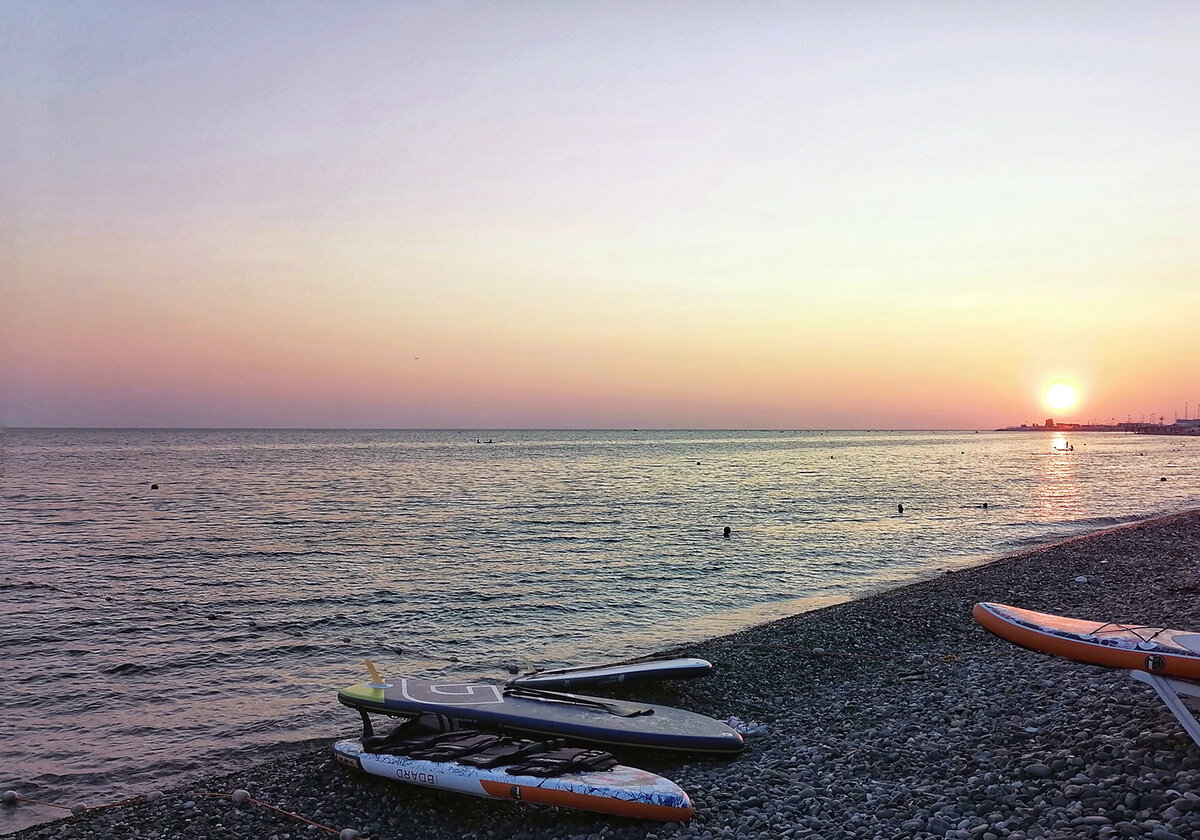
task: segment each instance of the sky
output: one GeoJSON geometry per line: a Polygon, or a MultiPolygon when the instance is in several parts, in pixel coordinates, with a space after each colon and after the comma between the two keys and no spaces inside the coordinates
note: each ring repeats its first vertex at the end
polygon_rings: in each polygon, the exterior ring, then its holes
{"type": "Polygon", "coordinates": [[[796,2],[82,3],[0,3],[0,420],[5,426],[451,428],[991,428],[1047,418],[1082,422],[1200,415],[1200,4],[1185,2],[796,2]],[[1076,387],[1078,402],[1052,411],[1042,397],[1059,380],[1076,387]]]}

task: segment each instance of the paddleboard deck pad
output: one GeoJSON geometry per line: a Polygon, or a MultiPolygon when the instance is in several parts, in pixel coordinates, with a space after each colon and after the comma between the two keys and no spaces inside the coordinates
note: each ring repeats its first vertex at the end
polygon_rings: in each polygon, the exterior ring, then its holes
{"type": "Polygon", "coordinates": [[[712,672],[712,664],[705,660],[696,658],[675,658],[651,660],[623,664],[592,666],[547,670],[540,670],[513,678],[508,684],[562,690],[606,686],[621,686],[642,683],[703,677],[712,672]]]}
{"type": "Polygon", "coordinates": [[[1147,672],[1186,679],[1200,679],[1200,633],[1166,628],[1077,619],[992,603],[979,603],[974,606],[973,617],[984,628],[1013,643],[1041,652],[1085,663],[1147,672]]]}
{"type": "Polygon", "coordinates": [[[482,683],[437,683],[417,679],[395,678],[390,682],[359,683],[339,691],[338,701],[363,713],[365,731],[370,734],[368,712],[410,717],[427,711],[450,718],[462,727],[489,729],[563,738],[610,746],[659,749],[699,753],[732,754],[744,748],[742,736],[724,723],[693,712],[670,707],[517,686],[482,683]]]}
{"type": "MultiPolygon", "coordinates": [[[[556,743],[515,742],[511,738],[491,737],[479,732],[423,732],[421,737],[396,740],[386,737],[338,740],[334,745],[334,758],[339,764],[384,778],[479,797],[515,800],[649,820],[680,822],[691,819],[692,806],[687,794],[670,779],[632,767],[624,767],[606,753],[593,750],[564,750],[556,743]],[[564,769],[562,755],[569,755],[568,767],[578,761],[584,769],[564,769]],[[437,760],[421,755],[455,755],[437,760]],[[553,757],[559,757],[558,767],[554,767],[553,757]],[[521,755],[505,758],[514,752],[521,755]]],[[[410,726],[405,724],[392,733],[407,736],[410,726]]]]}

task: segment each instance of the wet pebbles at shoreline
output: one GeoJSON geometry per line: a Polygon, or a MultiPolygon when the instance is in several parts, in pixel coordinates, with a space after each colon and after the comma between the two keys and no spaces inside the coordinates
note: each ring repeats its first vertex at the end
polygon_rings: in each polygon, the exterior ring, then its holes
{"type": "MultiPolygon", "coordinates": [[[[620,759],[672,778],[693,796],[697,815],[687,824],[658,824],[441,793],[353,774],[334,765],[327,744],[308,746],[267,764],[169,791],[160,800],[100,809],[17,832],[18,840],[82,838],[301,838],[334,836],[346,827],[383,840],[406,838],[509,840],[547,838],[667,840],[671,838],[935,838],[991,840],[1054,837],[1200,838],[1200,751],[1149,688],[1119,672],[1058,660],[1014,647],[980,629],[970,618],[970,606],[983,599],[1095,619],[1200,628],[1200,511],[1192,511],[1081,537],[855,601],[792,617],[670,652],[712,660],[713,676],[639,693],[648,700],[766,725],[738,758],[724,759],[620,753],[620,759]],[[256,799],[334,829],[334,835],[252,802],[237,807],[223,795],[234,789],[245,789],[256,799]]],[[[347,709],[346,727],[329,738],[357,733],[357,718],[347,709]]]]}

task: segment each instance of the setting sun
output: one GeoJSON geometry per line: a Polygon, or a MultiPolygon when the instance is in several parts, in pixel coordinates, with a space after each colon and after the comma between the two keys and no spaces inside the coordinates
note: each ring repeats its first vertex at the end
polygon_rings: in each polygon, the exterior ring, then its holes
{"type": "Polygon", "coordinates": [[[1044,396],[1045,404],[1050,408],[1056,410],[1064,410],[1073,406],[1077,400],[1077,393],[1075,387],[1068,383],[1060,382],[1052,385],[1048,388],[1044,396]]]}

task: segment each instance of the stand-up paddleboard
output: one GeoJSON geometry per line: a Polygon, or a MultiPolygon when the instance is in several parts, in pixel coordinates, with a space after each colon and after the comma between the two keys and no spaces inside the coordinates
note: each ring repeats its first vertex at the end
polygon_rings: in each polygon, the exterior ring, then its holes
{"type": "Polygon", "coordinates": [[[482,797],[538,803],[615,815],[662,821],[686,821],[692,817],[693,807],[688,795],[670,780],[644,770],[618,765],[607,770],[585,772],[546,778],[508,773],[506,767],[484,769],[466,766],[449,761],[428,761],[397,755],[369,753],[363,750],[361,740],[340,740],[332,746],[338,763],[375,775],[432,788],[482,797]]]}
{"type": "Polygon", "coordinates": [[[427,711],[450,718],[464,726],[566,738],[605,745],[704,753],[733,754],[744,748],[742,736],[722,722],[692,712],[669,707],[532,688],[483,683],[439,683],[398,677],[387,683],[373,678],[373,682],[357,684],[339,691],[338,701],[363,713],[365,728],[369,729],[368,712],[409,717],[427,711]]]}
{"type": "Polygon", "coordinates": [[[696,678],[708,675],[712,670],[712,664],[705,660],[696,658],[673,658],[641,661],[625,664],[590,666],[548,670],[540,670],[513,678],[509,684],[561,690],[605,686],[621,686],[639,683],[696,678]]]}
{"type": "Polygon", "coordinates": [[[995,603],[977,603],[973,610],[973,618],[985,628],[1008,641],[1037,651],[1091,664],[1148,672],[1187,679],[1200,679],[1200,633],[1156,627],[1084,620],[1033,611],[995,603]]]}

